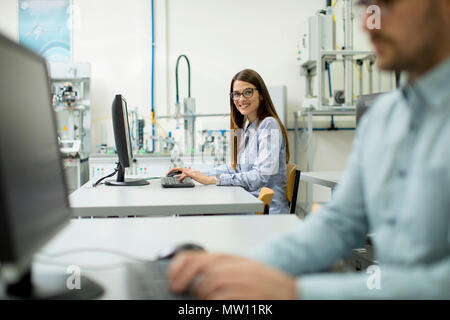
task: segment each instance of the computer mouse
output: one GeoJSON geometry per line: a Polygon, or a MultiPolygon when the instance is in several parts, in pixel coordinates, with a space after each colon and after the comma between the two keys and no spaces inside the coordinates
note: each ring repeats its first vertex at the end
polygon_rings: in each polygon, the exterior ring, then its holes
{"type": "Polygon", "coordinates": [[[172,258],[178,253],[182,251],[191,250],[199,250],[197,251],[205,250],[202,246],[194,243],[183,243],[172,247],[168,248],[161,250],[161,251],[158,255],[157,259],[160,260],[170,259],[172,258]]]}
{"type": "Polygon", "coordinates": [[[182,172],[180,171],[175,171],[173,172],[172,172],[168,174],[167,173],[167,177],[171,177],[182,174],[182,172]]]}

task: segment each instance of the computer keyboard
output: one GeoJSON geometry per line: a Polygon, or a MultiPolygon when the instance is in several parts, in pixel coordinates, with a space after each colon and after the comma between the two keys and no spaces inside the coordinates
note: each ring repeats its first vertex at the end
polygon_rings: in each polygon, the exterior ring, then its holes
{"type": "Polygon", "coordinates": [[[181,294],[175,294],[169,289],[167,272],[169,264],[171,260],[167,259],[168,260],[159,260],[140,263],[131,263],[126,265],[127,277],[127,281],[130,298],[136,300],[193,300],[196,298],[189,293],[181,294]]]}
{"type": "Polygon", "coordinates": [[[177,179],[179,178],[174,176],[172,177],[162,177],[161,179],[161,183],[162,187],[167,188],[188,188],[195,187],[195,185],[192,180],[191,178],[187,177],[181,182],[177,179]]]}

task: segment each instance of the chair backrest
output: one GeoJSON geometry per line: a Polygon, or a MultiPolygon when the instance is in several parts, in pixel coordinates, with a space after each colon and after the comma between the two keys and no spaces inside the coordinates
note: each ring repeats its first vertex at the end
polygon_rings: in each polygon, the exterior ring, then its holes
{"type": "Polygon", "coordinates": [[[287,174],[286,191],[286,196],[289,203],[292,201],[293,190],[294,186],[296,169],[298,167],[294,164],[290,163],[286,165],[287,174]]]}
{"type": "Polygon", "coordinates": [[[298,194],[299,186],[301,171],[297,169],[295,171],[294,185],[292,195],[292,200],[290,204],[290,212],[291,214],[295,214],[296,206],[297,202],[297,198],[298,194]]]}
{"type": "Polygon", "coordinates": [[[287,164],[286,168],[287,172],[286,195],[288,201],[290,205],[290,213],[295,213],[297,198],[299,184],[301,171],[297,169],[297,165],[290,163],[291,164],[287,164]]]}
{"type": "Polygon", "coordinates": [[[258,199],[261,200],[264,204],[264,212],[256,213],[257,215],[268,214],[269,212],[270,206],[273,198],[274,192],[272,189],[265,187],[263,187],[260,191],[258,199]]]}

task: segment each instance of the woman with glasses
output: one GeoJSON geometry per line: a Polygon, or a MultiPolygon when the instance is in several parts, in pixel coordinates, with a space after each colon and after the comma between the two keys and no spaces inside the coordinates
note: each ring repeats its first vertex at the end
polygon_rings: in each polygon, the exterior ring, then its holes
{"type": "Polygon", "coordinates": [[[232,153],[231,165],[223,165],[210,170],[197,171],[184,168],[174,168],[169,172],[182,171],[178,179],[182,181],[185,177],[189,177],[203,184],[215,184],[219,186],[241,186],[258,198],[261,187],[268,187],[275,191],[269,213],[289,213],[286,195],[286,164],[289,159],[289,149],[286,129],[279,119],[267,89],[263,80],[257,72],[249,69],[245,69],[234,76],[231,82],[230,94],[232,153]]]}

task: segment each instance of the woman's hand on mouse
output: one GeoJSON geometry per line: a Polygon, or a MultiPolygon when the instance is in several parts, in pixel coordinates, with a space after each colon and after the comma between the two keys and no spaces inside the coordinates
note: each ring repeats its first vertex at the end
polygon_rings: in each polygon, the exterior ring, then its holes
{"type": "Polygon", "coordinates": [[[295,278],[281,271],[261,264],[246,258],[224,254],[216,254],[205,252],[181,252],[174,259],[169,268],[169,279],[170,287],[174,292],[179,293],[184,292],[188,290],[200,299],[249,299],[254,300],[269,299],[273,300],[277,299],[281,299],[285,300],[298,298],[296,290],[296,283],[295,278]]]}
{"type": "Polygon", "coordinates": [[[193,170],[185,168],[180,167],[170,170],[168,173],[179,171],[183,172],[178,176],[177,176],[180,181],[184,181],[184,178],[189,177],[198,182],[205,185],[216,184],[216,178],[213,176],[208,176],[200,173],[200,171],[193,170]]]}
{"type": "Polygon", "coordinates": [[[175,172],[180,171],[178,172],[183,172],[181,171],[185,168],[179,167],[175,167],[177,168],[174,168],[168,171],[166,175],[167,176],[172,173],[175,172]]]}

